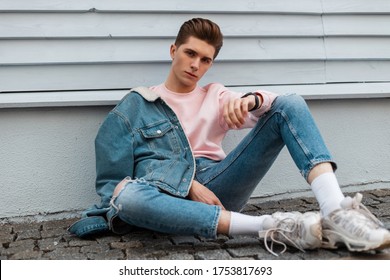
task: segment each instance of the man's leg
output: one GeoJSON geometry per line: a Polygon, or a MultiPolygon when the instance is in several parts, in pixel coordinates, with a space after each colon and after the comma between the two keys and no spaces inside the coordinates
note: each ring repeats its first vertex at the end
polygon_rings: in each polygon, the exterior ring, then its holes
{"type": "Polygon", "coordinates": [[[312,169],[320,170],[319,166],[326,163],[332,168],[332,160],[313,120],[305,102],[301,97],[294,95],[278,97],[269,112],[259,120],[257,124],[232,152],[221,162],[216,163],[206,159],[198,159],[196,179],[201,183],[205,185],[217,195],[227,210],[234,211],[227,215],[222,211],[220,225],[224,225],[222,232],[230,234],[258,234],[264,232],[284,243],[292,245],[300,249],[311,249],[321,246],[320,214],[315,212],[302,214],[297,212],[285,213],[278,212],[271,215],[266,215],[255,217],[238,213],[247,202],[256,186],[270,168],[282,149],[286,145],[302,174],[307,177],[312,169]]]}
{"type": "Polygon", "coordinates": [[[323,216],[327,216],[332,212],[336,210],[341,208],[341,203],[344,198],[335,175],[332,169],[332,166],[328,163],[321,163],[313,168],[310,172],[308,178],[308,183],[310,184],[313,191],[318,202],[323,216]]]}
{"type": "Polygon", "coordinates": [[[160,232],[184,235],[198,235],[210,238],[216,238],[218,222],[221,213],[220,207],[173,196],[162,191],[157,187],[145,181],[139,180],[129,181],[123,180],[116,188],[111,202],[111,206],[116,213],[111,226],[115,230],[115,220],[118,218],[129,225],[148,229],[160,232]]]}
{"type": "Polygon", "coordinates": [[[306,180],[312,180],[325,171],[321,167],[327,162],[326,171],[335,169],[335,165],[304,100],[296,95],[278,96],[274,102],[269,112],[259,119],[258,123],[238,145],[223,161],[216,163],[206,159],[198,159],[196,178],[200,183],[205,185],[217,195],[227,210],[240,211],[250,197],[257,185],[272,165],[282,149],[286,145],[299,170],[306,180]]]}
{"type": "MultiPolygon", "coordinates": [[[[361,202],[357,200],[346,203],[333,171],[336,167],[303,98],[295,95],[277,97],[269,112],[259,120],[257,125],[227,157],[223,162],[206,165],[207,161],[199,160],[201,165],[197,174],[197,180],[208,187],[218,196],[225,208],[229,210],[238,211],[243,207],[258,183],[268,170],[284,145],[286,145],[295,163],[304,177],[310,184],[318,201],[324,218],[325,234],[333,247],[338,242],[345,243],[350,250],[365,250],[390,246],[390,233],[383,226],[369,211],[362,212],[357,205],[361,202]]],[[[294,220],[293,225],[297,222],[305,224],[308,218],[295,215],[282,216],[278,215],[273,216],[275,220],[274,226],[280,226],[286,216],[290,220],[294,220]]],[[[230,214],[230,231],[233,223],[242,226],[240,221],[248,219],[236,215],[230,214]],[[237,224],[233,219],[239,220],[237,224]]],[[[270,221],[261,216],[262,220],[262,230],[268,227],[263,224],[270,221]]],[[[313,228],[310,223],[303,226],[305,234],[307,228],[313,228]]],[[[316,221],[316,217],[310,216],[312,223],[316,221]]],[[[311,236],[315,241],[315,230],[311,236]]]]}

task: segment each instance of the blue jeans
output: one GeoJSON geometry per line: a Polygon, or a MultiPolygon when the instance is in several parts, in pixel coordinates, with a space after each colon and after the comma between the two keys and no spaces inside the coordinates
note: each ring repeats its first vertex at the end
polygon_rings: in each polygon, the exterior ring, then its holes
{"type": "MultiPolygon", "coordinates": [[[[323,162],[330,162],[335,170],[336,167],[307,106],[303,98],[294,94],[277,97],[269,111],[259,119],[257,124],[244,138],[234,150],[230,152],[223,161],[215,161],[205,158],[198,158],[195,179],[215,193],[227,210],[234,211],[240,211],[248,201],[255,188],[270,168],[284,146],[286,146],[301,174],[306,180],[309,173],[314,166],[323,162]]],[[[218,222],[221,210],[218,206],[206,204],[172,196],[143,180],[135,180],[127,183],[117,196],[113,198],[111,204],[120,219],[130,225],[162,232],[186,235],[199,235],[212,238],[216,236],[218,222]]]]}

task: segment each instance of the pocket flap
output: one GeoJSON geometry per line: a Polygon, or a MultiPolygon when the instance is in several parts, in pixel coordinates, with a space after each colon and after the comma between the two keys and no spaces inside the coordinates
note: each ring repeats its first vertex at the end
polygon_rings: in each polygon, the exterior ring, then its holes
{"type": "Polygon", "coordinates": [[[167,132],[171,130],[173,126],[172,125],[170,122],[166,121],[162,123],[161,123],[151,126],[143,128],[140,129],[142,134],[145,138],[155,138],[164,136],[167,132]]]}

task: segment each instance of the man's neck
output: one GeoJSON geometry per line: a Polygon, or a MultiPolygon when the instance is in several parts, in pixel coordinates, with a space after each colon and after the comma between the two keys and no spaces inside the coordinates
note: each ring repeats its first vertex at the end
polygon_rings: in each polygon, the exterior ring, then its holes
{"type": "Polygon", "coordinates": [[[196,88],[197,84],[196,84],[192,87],[178,84],[176,80],[172,79],[170,75],[165,82],[164,84],[166,88],[170,91],[180,94],[181,93],[186,94],[184,93],[188,93],[192,91],[196,88]]]}

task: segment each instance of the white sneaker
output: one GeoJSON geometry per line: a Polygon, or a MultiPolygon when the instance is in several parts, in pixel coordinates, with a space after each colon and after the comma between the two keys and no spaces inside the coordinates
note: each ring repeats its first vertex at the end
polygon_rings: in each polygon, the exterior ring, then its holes
{"type": "Polygon", "coordinates": [[[390,233],[378,219],[361,203],[362,196],[359,192],[354,198],[346,197],[341,204],[342,209],[335,210],[326,217],[324,217],[322,222],[324,242],[323,248],[336,248],[339,243],[343,244],[351,251],[363,251],[375,249],[379,250],[390,247],[390,233]]]}
{"type": "Polygon", "coordinates": [[[295,247],[304,252],[304,249],[313,249],[321,247],[322,241],[321,217],[319,212],[307,212],[303,214],[299,212],[275,212],[271,217],[267,229],[259,232],[259,237],[264,239],[264,243],[267,250],[274,255],[279,256],[274,252],[273,247],[274,243],[282,245],[285,248],[279,253],[284,253],[287,248],[286,244],[295,247]],[[271,247],[268,246],[268,240],[271,244],[271,247]]]}

